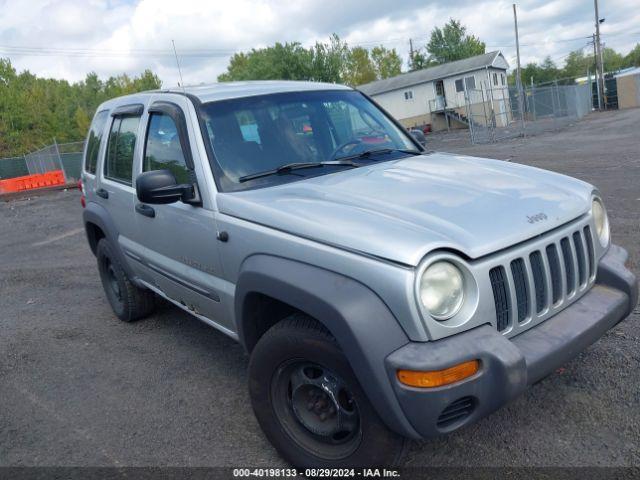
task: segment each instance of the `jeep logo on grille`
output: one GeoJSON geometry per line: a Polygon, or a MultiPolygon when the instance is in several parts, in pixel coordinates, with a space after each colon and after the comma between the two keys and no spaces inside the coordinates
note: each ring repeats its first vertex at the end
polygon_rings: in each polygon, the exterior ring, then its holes
{"type": "Polygon", "coordinates": [[[527,216],[527,218],[528,222],[532,224],[535,223],[545,220],[548,218],[546,214],[541,212],[542,213],[534,214],[536,215],[527,216]]]}

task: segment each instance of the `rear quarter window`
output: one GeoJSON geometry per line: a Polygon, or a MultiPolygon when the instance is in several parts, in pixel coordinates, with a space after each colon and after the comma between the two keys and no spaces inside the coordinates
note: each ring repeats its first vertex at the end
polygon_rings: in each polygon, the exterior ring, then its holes
{"type": "Polygon", "coordinates": [[[96,113],[91,124],[87,140],[87,144],[86,153],[84,161],[84,170],[88,173],[95,174],[97,167],[99,151],[101,146],[104,129],[108,118],[108,111],[104,110],[96,113]]]}

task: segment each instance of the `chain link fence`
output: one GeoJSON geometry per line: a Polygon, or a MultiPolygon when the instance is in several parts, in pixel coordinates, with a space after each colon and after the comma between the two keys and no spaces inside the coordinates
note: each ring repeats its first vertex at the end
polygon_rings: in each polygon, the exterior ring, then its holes
{"type": "Polygon", "coordinates": [[[490,87],[486,86],[482,88],[466,89],[465,94],[465,105],[472,143],[490,143],[511,136],[517,136],[521,134],[521,126],[514,114],[517,110],[517,106],[513,105],[515,98],[511,96],[508,87],[490,87]]]}
{"type": "Polygon", "coordinates": [[[535,86],[523,88],[522,103],[520,101],[517,89],[512,87],[493,87],[486,82],[478,88],[467,89],[465,93],[465,104],[466,118],[469,128],[471,142],[475,144],[496,142],[501,140],[556,130],[580,119],[592,110],[591,93],[588,85],[561,85],[535,86]]]}
{"type": "Polygon", "coordinates": [[[6,179],[35,174],[39,174],[62,169],[67,183],[78,180],[80,178],[84,141],[60,144],[55,143],[34,152],[32,152],[21,157],[13,157],[0,159],[0,179],[6,179]]]}

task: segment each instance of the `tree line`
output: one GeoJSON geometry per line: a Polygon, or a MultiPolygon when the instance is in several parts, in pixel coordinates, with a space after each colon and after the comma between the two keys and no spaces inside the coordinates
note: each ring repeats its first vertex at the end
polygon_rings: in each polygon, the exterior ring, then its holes
{"type": "MultiPolygon", "coordinates": [[[[277,43],[272,46],[233,55],[225,73],[218,76],[218,81],[272,79],[307,80],[340,83],[355,86],[401,74],[404,62],[396,50],[379,46],[369,50],[359,46],[351,47],[334,34],[328,43],[318,42],[312,47],[306,48],[299,43],[277,43]]],[[[486,53],[486,44],[471,33],[459,20],[450,19],[444,26],[433,28],[425,45],[417,45],[407,60],[408,70],[413,71],[486,53]]],[[[569,84],[595,70],[594,56],[579,49],[568,54],[564,59],[564,65],[560,66],[548,56],[540,63],[530,63],[522,68],[522,79],[525,84],[538,84],[556,81],[561,84],[569,84]]],[[[640,66],[640,43],[630,53],[623,55],[610,48],[603,48],[603,64],[606,72],[615,72],[628,67],[640,66]]],[[[515,75],[513,71],[509,77],[510,84],[515,84],[515,75]]]]}
{"type": "MultiPolygon", "coordinates": [[[[404,61],[395,49],[389,49],[381,45],[374,47],[370,50],[360,46],[351,47],[336,34],[333,34],[328,42],[316,42],[313,46],[306,48],[299,42],[285,43],[277,43],[272,46],[234,54],[231,58],[226,72],[218,76],[218,81],[267,80],[305,80],[345,84],[353,87],[402,74],[404,61]]],[[[459,20],[451,19],[442,28],[436,27],[431,33],[429,41],[423,47],[417,46],[411,54],[408,62],[409,70],[416,70],[485,53],[485,44],[469,33],[459,20]]]]}
{"type": "Polygon", "coordinates": [[[422,47],[418,47],[415,51],[410,52],[409,63],[410,70],[417,70],[455,61],[479,55],[486,53],[486,44],[472,34],[467,33],[467,27],[461,24],[460,20],[450,19],[442,28],[437,27],[432,30],[428,43],[422,47]]]}
{"type": "Polygon", "coordinates": [[[83,140],[86,135],[95,110],[103,102],[111,98],[140,91],[160,88],[161,84],[160,78],[148,69],[136,77],[121,75],[102,80],[94,73],[88,74],[84,80],[76,83],[50,78],[40,78],[28,71],[18,73],[9,60],[0,58],[0,158],[22,155],[53,143],[54,139],[59,143],[83,140]]]}
{"type": "Polygon", "coordinates": [[[298,42],[278,43],[268,47],[234,54],[231,58],[226,72],[218,76],[218,81],[267,80],[305,80],[334,83],[340,83],[354,86],[401,74],[403,60],[396,50],[378,46],[370,50],[357,46],[352,48],[335,33],[327,42],[317,42],[308,49],[298,42]]]}

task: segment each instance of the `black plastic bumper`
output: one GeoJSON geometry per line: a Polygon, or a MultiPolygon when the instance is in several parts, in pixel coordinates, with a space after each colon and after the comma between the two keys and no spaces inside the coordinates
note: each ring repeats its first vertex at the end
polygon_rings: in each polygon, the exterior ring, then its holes
{"type": "Polygon", "coordinates": [[[636,305],[638,298],[638,286],[635,276],[624,266],[629,254],[623,249],[613,245],[599,264],[596,283],[588,293],[555,316],[515,337],[508,339],[487,325],[441,340],[425,343],[409,343],[386,358],[386,368],[403,411],[416,431],[424,438],[452,431],[486,416],[522,393],[527,386],[541,379],[582,351],[628,315],[636,305]],[[405,369],[427,371],[444,369],[468,360],[480,359],[481,367],[477,374],[461,382],[439,388],[421,389],[404,386],[396,379],[397,369],[405,369]]]}

